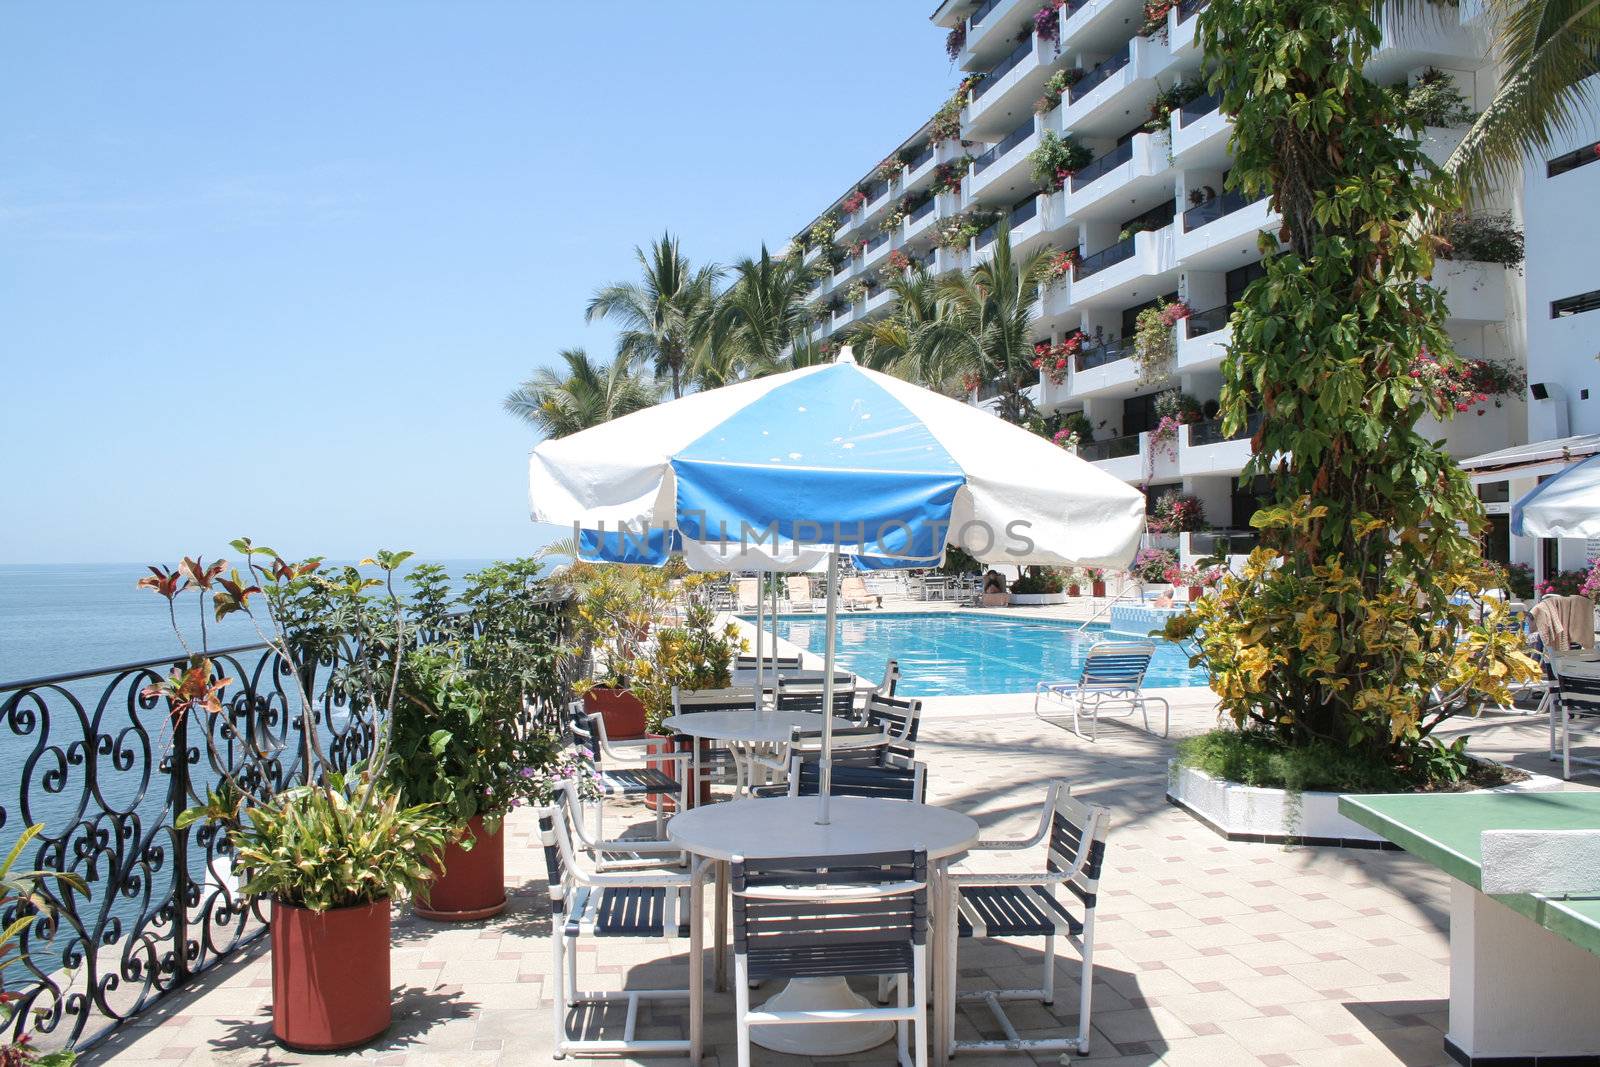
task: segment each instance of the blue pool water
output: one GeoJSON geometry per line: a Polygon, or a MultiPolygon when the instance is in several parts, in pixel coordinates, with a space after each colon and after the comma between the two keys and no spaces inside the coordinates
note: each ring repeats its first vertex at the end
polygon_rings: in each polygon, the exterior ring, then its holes
{"type": "MultiPolygon", "coordinates": [[[[843,667],[871,681],[881,677],[888,658],[897,658],[903,675],[898,691],[913,697],[1031,692],[1038,681],[1077,679],[1087,650],[1097,639],[1109,636],[1104,625],[1079,632],[1079,623],[940,612],[936,613],[881,613],[844,615],[837,621],[836,654],[843,667]]],[[[1207,685],[1205,671],[1188,667],[1188,653],[1173,644],[1160,640],[1145,685],[1152,687],[1207,685]]],[[[820,614],[779,616],[779,637],[819,654],[824,650],[825,621],[820,614]]]]}

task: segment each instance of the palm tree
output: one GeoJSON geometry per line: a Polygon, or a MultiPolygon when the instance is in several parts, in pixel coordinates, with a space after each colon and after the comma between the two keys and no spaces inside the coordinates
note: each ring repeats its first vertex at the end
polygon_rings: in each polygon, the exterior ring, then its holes
{"type": "Polygon", "coordinates": [[[506,396],[504,406],[508,412],[524,420],[551,438],[559,438],[653,405],[660,399],[660,389],[654,382],[633,373],[631,357],[620,351],[608,367],[591,363],[583,349],[565,349],[558,354],[566,365],[565,377],[552,368],[542,368],[506,396]]]}
{"type": "Polygon", "coordinates": [[[585,313],[586,322],[599,317],[617,320],[623,327],[617,350],[632,362],[650,362],[658,377],[670,378],[673,397],[682,396],[683,377],[698,334],[706,328],[715,300],[715,284],[722,271],[714,264],[695,269],[681,253],[677,239],[666,233],[648,249],[634,248],[643,273],[641,282],[620,282],[600,288],[591,299],[585,313]]]}
{"type": "Polygon", "coordinates": [[[862,365],[896,374],[935,387],[942,383],[921,380],[919,362],[934,362],[931,356],[926,360],[919,360],[919,353],[928,354],[936,347],[936,339],[929,334],[929,327],[940,320],[941,311],[936,282],[920,265],[904,273],[893,276],[884,284],[898,297],[889,316],[861,324],[851,336],[856,358],[862,365]]]}
{"type": "Polygon", "coordinates": [[[734,280],[721,299],[720,313],[726,317],[727,341],[733,348],[733,355],[747,371],[759,372],[777,367],[781,360],[781,353],[803,335],[810,318],[806,298],[817,276],[816,271],[804,264],[800,255],[774,257],[763,243],[758,259],[741,259],[734,267],[734,280]]]}
{"type": "Polygon", "coordinates": [[[1008,226],[1003,222],[996,236],[992,258],[972,270],[940,279],[936,286],[940,315],[916,334],[909,355],[923,382],[945,384],[974,375],[999,387],[997,414],[1008,421],[1024,425],[1035,408],[1025,391],[1039,381],[1034,361],[1034,320],[1032,309],[1048,267],[1048,251],[1037,252],[1019,262],[1012,253],[1008,226]]]}
{"type": "Polygon", "coordinates": [[[1445,164],[1470,191],[1483,191],[1499,181],[1516,181],[1528,159],[1546,155],[1553,141],[1580,133],[1596,100],[1594,76],[1600,45],[1600,0],[1487,0],[1497,28],[1492,54],[1500,60],[1501,78],[1495,97],[1479,116],[1445,164]]]}

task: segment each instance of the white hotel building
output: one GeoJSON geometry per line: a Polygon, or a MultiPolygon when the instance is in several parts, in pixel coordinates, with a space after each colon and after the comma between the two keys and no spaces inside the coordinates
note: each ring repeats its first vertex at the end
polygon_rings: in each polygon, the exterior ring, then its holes
{"type": "MultiPolygon", "coordinates": [[[[1036,340],[1055,342],[1077,328],[1091,337],[1058,385],[1042,374],[1035,399],[1045,412],[1083,411],[1096,432],[1079,453],[1155,497],[1174,488],[1200,498],[1212,528],[1245,532],[1256,500],[1237,480],[1249,453],[1248,435],[1226,436],[1215,419],[1183,426],[1174,450],[1152,445],[1154,394],[1177,386],[1215,411],[1230,306],[1259,269],[1258,233],[1278,226],[1264,199],[1251,203],[1225,189],[1230,124],[1206,95],[1171,113],[1166,130],[1144,131],[1156,93],[1180,80],[1196,80],[1201,63],[1195,17],[1208,0],[1185,0],[1168,12],[1165,32],[1140,37],[1143,0],[1071,0],[1060,8],[1056,42],[1031,32],[1042,0],[945,0],[931,18],[944,29],[966,28],[957,66],[986,74],[961,112],[961,138],[932,142],[929,124],[884,154],[907,151],[911,162],[891,183],[870,175],[827,208],[841,219],[836,245],[867,244],[811,294],[836,309],[813,329],[812,340],[843,339],[863,321],[888,314],[896,296],[878,284],[879,270],[896,249],[938,274],[981,263],[995,239],[992,228],[955,251],[934,244],[937,223],[977,207],[1004,211],[1018,252],[1077,249],[1083,258],[1076,270],[1040,291],[1036,340]],[[1176,357],[1167,380],[1142,384],[1131,351],[1137,311],[1162,299],[1183,301],[1194,314],[1177,325],[1176,357]],[[1073,134],[1096,158],[1055,193],[1030,178],[1030,157],[1045,130],[1073,134]],[[940,163],[974,157],[958,191],[939,192],[887,230],[880,224],[906,196],[930,189],[940,163]],[[1035,107],[1051,74],[1070,67],[1087,72],[1052,111],[1036,116],[1035,107]],[[868,200],[848,216],[842,208],[859,187],[868,200]],[[851,304],[844,294],[864,281],[867,296],[851,304]]],[[[1528,371],[1531,398],[1514,398],[1431,429],[1473,473],[1495,524],[1486,549],[1492,557],[1534,564],[1539,571],[1576,568],[1600,546],[1509,538],[1509,502],[1563,465],[1600,450],[1600,136],[1599,124],[1528,167],[1523,183],[1480,209],[1511,212],[1524,227],[1528,260],[1522,270],[1488,263],[1440,260],[1433,281],[1447,292],[1450,332],[1461,354],[1514,362],[1528,371]]],[[[1369,65],[1368,74],[1387,83],[1413,80],[1429,68],[1446,71],[1476,110],[1491,98],[1496,74],[1486,52],[1481,3],[1465,0],[1451,11],[1460,24],[1391,34],[1369,65]]],[[[1213,551],[1215,534],[1150,535],[1193,559],[1213,551]]],[[[1429,129],[1426,151],[1441,161],[1461,138],[1464,129],[1429,129]]],[[[1228,537],[1235,552],[1248,547],[1248,533],[1228,537]]]]}

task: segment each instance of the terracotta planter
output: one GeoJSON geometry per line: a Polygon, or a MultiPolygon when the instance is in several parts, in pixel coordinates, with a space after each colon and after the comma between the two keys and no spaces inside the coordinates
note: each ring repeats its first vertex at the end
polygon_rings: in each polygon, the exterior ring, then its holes
{"type": "Polygon", "coordinates": [[[270,930],[273,1002],[273,1034],[281,1044],[296,1050],[327,1051],[364,1045],[384,1032],[391,1022],[390,947],[391,902],[387,901],[317,912],[276,901],[272,905],[270,930]]]}
{"type": "MultiPolygon", "coordinates": [[[[690,751],[695,739],[679,735],[671,736],[646,734],[650,740],[645,749],[650,753],[673,751],[690,751]]],[[[697,787],[693,780],[693,771],[686,766],[682,770],[691,776],[690,791],[690,807],[711,803],[709,777],[699,782],[697,787]]],[[[648,795],[644,798],[646,806],[652,810],[676,812],[678,804],[678,796],[648,795]]],[[[672,761],[646,761],[649,768],[659,770],[677,779],[679,767],[672,761]]]]}
{"type": "Polygon", "coordinates": [[[413,911],[420,917],[434,921],[463,922],[486,918],[502,912],[507,904],[504,874],[505,847],[503,826],[492,835],[485,830],[483,817],[479,816],[470,820],[465,834],[473,839],[473,847],[468,851],[456,840],[447,845],[442,857],[442,871],[432,883],[427,903],[413,901],[413,911]]]}
{"type": "Polygon", "coordinates": [[[1067,594],[1072,597],[1077,597],[1081,595],[1080,589],[1079,585],[1074,583],[1068,586],[1067,590],[1067,594]]]}
{"type": "Polygon", "coordinates": [[[585,711],[591,714],[597,713],[601,714],[608,737],[612,740],[625,740],[642,738],[645,734],[646,713],[643,704],[631,690],[625,690],[597,687],[585,693],[583,698],[585,711]]]}
{"type": "Polygon", "coordinates": [[[1203,588],[1199,586],[1189,586],[1187,589],[1187,599],[1191,602],[1197,601],[1203,593],[1203,588]]]}
{"type": "Polygon", "coordinates": [[[1104,581],[1100,580],[1096,580],[1092,582],[1092,595],[1095,597],[1104,597],[1106,594],[1106,587],[1104,581]]]}

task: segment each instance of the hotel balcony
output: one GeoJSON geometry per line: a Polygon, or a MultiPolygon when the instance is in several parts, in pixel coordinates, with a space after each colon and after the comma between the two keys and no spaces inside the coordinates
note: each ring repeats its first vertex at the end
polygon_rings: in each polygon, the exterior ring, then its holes
{"type": "Polygon", "coordinates": [[[1060,57],[1053,42],[1043,40],[1031,32],[1027,39],[1020,42],[988,72],[988,76],[973,88],[971,98],[963,114],[963,136],[967,139],[987,140],[1016,126],[1019,120],[1032,117],[1034,103],[1042,93],[1053,66],[1057,65],[1060,57]]]}
{"type": "Polygon", "coordinates": [[[1505,267],[1498,264],[1440,259],[1435,262],[1432,284],[1445,293],[1449,318],[1456,321],[1482,324],[1503,322],[1506,317],[1506,300],[1505,267]]]}
{"type": "Polygon", "coordinates": [[[898,299],[897,294],[891,289],[885,286],[880,286],[867,297],[861,318],[876,318],[898,299]]]}
{"type": "Polygon", "coordinates": [[[1038,317],[1051,327],[1062,326],[1069,328],[1077,323],[1081,317],[1071,299],[1071,282],[1069,276],[1042,286],[1040,299],[1036,306],[1038,317]]]}
{"type": "Polygon", "coordinates": [[[1156,230],[1140,232],[1085,257],[1075,270],[1070,292],[1073,303],[1078,305],[1127,306],[1151,295],[1169,291],[1176,286],[1177,269],[1173,223],[1156,230]]]}
{"type": "Polygon", "coordinates": [[[891,233],[886,231],[880,231],[869,240],[865,248],[864,254],[860,261],[864,270],[872,270],[886,259],[891,248],[891,233]]]}
{"type": "Polygon", "coordinates": [[[936,251],[933,273],[937,275],[966,270],[970,264],[970,250],[966,248],[952,249],[939,246],[936,251]]]}
{"type": "Polygon", "coordinates": [[[899,192],[903,194],[917,188],[932,175],[940,161],[940,151],[942,145],[930,142],[924,150],[908,161],[905,169],[898,180],[899,192]]]}
{"type": "Polygon", "coordinates": [[[1079,446],[1078,457],[1093,463],[1102,470],[1126,482],[1137,483],[1145,479],[1150,448],[1147,434],[1135,434],[1086,443],[1079,446]]]}
{"type": "Polygon", "coordinates": [[[931,233],[935,221],[940,217],[939,206],[940,195],[934,195],[921,205],[910,212],[902,224],[902,243],[908,244],[916,241],[920,238],[931,233]]]}
{"type": "Polygon", "coordinates": [[[1080,399],[1095,396],[1132,395],[1138,386],[1139,369],[1132,357],[1134,346],[1131,337],[1106,342],[1081,350],[1075,357],[1069,382],[1071,399],[1080,399]]]}
{"type": "Polygon", "coordinates": [[[1259,258],[1259,234],[1264,230],[1276,231],[1280,222],[1279,216],[1269,210],[1269,201],[1264,197],[1252,201],[1238,191],[1228,191],[1184,212],[1178,221],[1177,254],[1186,269],[1207,270],[1228,270],[1259,258]]]}
{"type": "MultiPolygon", "coordinates": [[[[1040,197],[1036,195],[1026,199],[1012,207],[1005,219],[1009,224],[1012,249],[1018,258],[1031,254],[1044,243],[1045,229],[1038,207],[1040,197]]],[[[991,255],[1001,225],[998,221],[974,237],[971,261],[973,265],[986,261],[991,255]]]]}
{"type": "Polygon", "coordinates": [[[1061,46],[1063,53],[1076,56],[1082,53],[1096,54],[1117,51],[1142,22],[1144,0],[1068,0],[1063,9],[1064,18],[1061,34],[1061,46]]]}
{"type": "Polygon", "coordinates": [[[1180,373],[1213,370],[1219,367],[1231,340],[1231,303],[1195,312],[1177,324],[1178,338],[1176,349],[1175,370],[1180,373]]]}
{"type": "Polygon", "coordinates": [[[1198,36],[1198,21],[1196,16],[1209,4],[1210,0],[1181,0],[1168,14],[1168,45],[1175,58],[1182,59],[1198,58],[1203,53],[1198,36]]]}
{"type": "Polygon", "coordinates": [[[1423,67],[1432,66],[1455,71],[1477,70],[1490,64],[1490,44],[1486,33],[1481,29],[1461,25],[1455,9],[1446,9],[1447,13],[1432,22],[1401,16],[1396,22],[1383,26],[1383,39],[1364,67],[1364,73],[1370,80],[1383,84],[1403,80],[1411,72],[1423,67]]]}
{"type": "Polygon", "coordinates": [[[1001,199],[1012,202],[1028,187],[1037,187],[1030,178],[1031,167],[1030,154],[1038,147],[1039,139],[1034,118],[1030,112],[1026,119],[1004,137],[976,156],[965,182],[968,200],[1001,199]]]}
{"type": "Polygon", "coordinates": [[[1068,182],[1064,209],[1066,218],[1076,220],[1095,213],[1103,215],[1108,211],[1117,216],[1126,217],[1130,207],[1150,207],[1155,199],[1172,197],[1171,167],[1167,151],[1167,135],[1141,132],[1129,140],[1096,158],[1075,174],[1068,182]]]}
{"type": "Polygon", "coordinates": [[[1023,25],[1031,25],[1031,17],[1038,5],[1030,0],[983,0],[965,20],[967,28],[966,42],[958,58],[958,64],[964,70],[981,70],[993,65],[994,61],[1009,50],[1015,36],[1023,25]]]}
{"type": "Polygon", "coordinates": [[[1231,135],[1231,121],[1219,109],[1220,97],[1214,94],[1206,94],[1181,106],[1171,117],[1171,151],[1173,165],[1185,169],[1227,170],[1231,163],[1228,142],[1231,135]]]}
{"type": "Polygon", "coordinates": [[[865,300],[846,306],[833,314],[831,321],[831,332],[835,333],[853,324],[861,318],[865,311],[865,300]]]}
{"type": "Polygon", "coordinates": [[[822,250],[821,245],[814,245],[804,251],[802,261],[805,266],[809,267],[816,263],[821,254],[822,250]]]}
{"type": "Polygon", "coordinates": [[[1487,454],[1522,443],[1526,425],[1526,402],[1520,398],[1502,399],[1502,406],[1496,407],[1493,402],[1477,405],[1446,422],[1426,417],[1418,421],[1415,431],[1428,440],[1443,440],[1447,453],[1458,458],[1487,454]]]}
{"type": "Polygon", "coordinates": [[[1111,136],[1121,132],[1146,112],[1158,89],[1157,78],[1170,81],[1171,54],[1163,42],[1137,36],[1090,71],[1070,89],[1059,111],[1062,128],[1082,136],[1111,136]]]}
{"type": "Polygon", "coordinates": [[[1178,468],[1182,478],[1212,474],[1237,474],[1242,470],[1252,454],[1251,439],[1260,425],[1260,415],[1254,415],[1249,418],[1243,428],[1230,436],[1223,430],[1221,418],[1180,426],[1178,468]]]}

